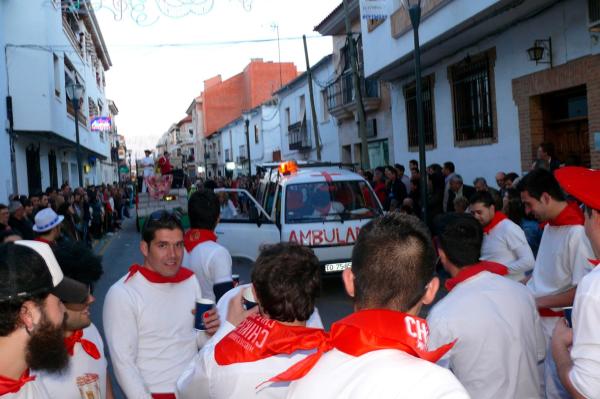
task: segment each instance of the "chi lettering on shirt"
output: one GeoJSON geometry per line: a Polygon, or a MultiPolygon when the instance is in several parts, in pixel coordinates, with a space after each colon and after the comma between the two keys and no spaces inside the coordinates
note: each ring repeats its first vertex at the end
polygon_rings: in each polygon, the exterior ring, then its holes
{"type": "Polygon", "coordinates": [[[516,224],[507,218],[500,221],[484,234],[481,252],[481,260],[491,261],[499,263],[506,266],[509,270],[508,277],[514,280],[519,281],[525,277],[525,273],[533,269],[535,261],[532,251],[526,239],[524,231],[516,224]]]}
{"type": "Polygon", "coordinates": [[[68,367],[64,372],[54,374],[46,373],[38,373],[38,377],[44,385],[51,397],[65,399],[80,399],[83,397],[87,399],[104,399],[106,395],[107,361],[104,355],[104,348],[102,339],[96,327],[92,324],[84,329],[82,339],[89,341],[95,346],[100,356],[97,360],[86,351],[80,343],[75,343],[73,350],[73,354],[70,358],[68,367]]]}
{"type": "Polygon", "coordinates": [[[0,375],[0,398],[5,399],[54,399],[48,393],[44,385],[38,380],[37,376],[30,374],[29,370],[27,370],[18,382],[16,381],[0,375]]]}
{"type": "Polygon", "coordinates": [[[446,342],[457,340],[455,345],[438,364],[449,367],[473,398],[488,399],[540,398],[540,377],[537,364],[545,357],[545,343],[535,302],[531,294],[524,285],[487,271],[482,271],[454,286],[447,295],[432,308],[427,320],[430,327],[430,336],[429,345],[434,347],[446,342]]]}
{"type": "Polygon", "coordinates": [[[177,380],[207,338],[205,333],[194,330],[194,317],[192,313],[196,301],[202,297],[200,287],[196,278],[189,270],[181,268],[179,272],[186,271],[185,279],[176,283],[158,283],[149,281],[141,272],[135,272],[123,277],[112,286],[106,296],[103,311],[103,318],[106,337],[116,377],[126,396],[131,399],[150,398],[150,394],[174,393],[177,380]]]}
{"type": "Polygon", "coordinates": [[[596,266],[593,271],[584,277],[578,286],[575,298],[572,315],[573,331],[573,345],[570,353],[573,364],[569,377],[575,388],[584,396],[590,398],[600,397],[600,334],[599,330],[600,322],[600,267],[596,266]]]}

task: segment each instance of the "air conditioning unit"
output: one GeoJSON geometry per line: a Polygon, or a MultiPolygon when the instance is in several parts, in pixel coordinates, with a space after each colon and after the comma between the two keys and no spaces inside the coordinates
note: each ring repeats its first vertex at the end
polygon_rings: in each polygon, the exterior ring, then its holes
{"type": "Polygon", "coordinates": [[[588,0],[588,10],[589,24],[588,26],[590,31],[595,32],[600,32],[600,0],[588,0]]]}

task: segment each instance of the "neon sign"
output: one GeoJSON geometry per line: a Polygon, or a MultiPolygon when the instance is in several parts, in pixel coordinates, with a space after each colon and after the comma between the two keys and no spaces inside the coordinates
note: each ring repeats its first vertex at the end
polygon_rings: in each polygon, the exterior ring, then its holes
{"type": "Polygon", "coordinates": [[[98,131],[103,132],[110,131],[111,129],[111,121],[110,117],[97,117],[91,120],[91,131],[98,131]]]}

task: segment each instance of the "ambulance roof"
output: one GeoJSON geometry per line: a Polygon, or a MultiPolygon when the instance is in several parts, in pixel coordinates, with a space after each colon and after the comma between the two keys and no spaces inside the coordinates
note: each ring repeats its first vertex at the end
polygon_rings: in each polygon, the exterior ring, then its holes
{"type": "Polygon", "coordinates": [[[363,181],[364,179],[358,174],[343,168],[333,166],[327,167],[320,166],[318,167],[304,167],[300,166],[297,171],[282,176],[281,181],[282,184],[295,184],[320,182],[341,181],[363,181]]]}

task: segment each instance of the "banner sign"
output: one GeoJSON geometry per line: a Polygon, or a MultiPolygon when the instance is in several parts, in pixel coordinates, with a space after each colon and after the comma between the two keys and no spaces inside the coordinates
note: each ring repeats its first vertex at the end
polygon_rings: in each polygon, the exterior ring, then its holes
{"type": "Polygon", "coordinates": [[[388,0],[360,0],[360,11],[362,19],[373,20],[385,20],[389,16],[388,7],[388,0]]]}
{"type": "Polygon", "coordinates": [[[97,117],[91,120],[91,131],[95,131],[106,132],[111,130],[111,121],[110,117],[97,117]]]}

